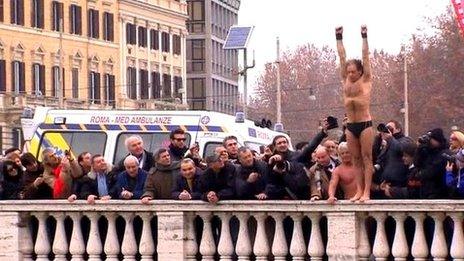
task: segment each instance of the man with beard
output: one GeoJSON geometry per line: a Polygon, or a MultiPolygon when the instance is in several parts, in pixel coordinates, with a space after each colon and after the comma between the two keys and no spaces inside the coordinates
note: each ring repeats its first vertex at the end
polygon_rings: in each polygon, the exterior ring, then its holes
{"type": "Polygon", "coordinates": [[[238,157],[240,165],[237,166],[236,183],[235,187],[237,199],[257,199],[262,200],[267,199],[267,195],[265,191],[267,183],[268,170],[267,165],[265,162],[255,159],[250,149],[245,147],[241,147],[238,151],[238,157]]]}
{"type": "Polygon", "coordinates": [[[82,176],[82,170],[77,162],[68,151],[64,157],[59,157],[53,149],[45,149],[42,154],[43,163],[44,167],[44,171],[43,175],[44,181],[53,191],[53,199],[65,199],[69,197],[72,191],[72,180],[78,178],[82,176]]]}
{"type": "Polygon", "coordinates": [[[44,169],[43,165],[39,162],[36,159],[31,153],[25,153],[20,157],[22,165],[26,168],[24,173],[23,180],[23,188],[22,195],[24,199],[53,199],[53,192],[51,188],[44,181],[43,175],[44,169]]]}
{"type": "Polygon", "coordinates": [[[154,167],[150,170],[145,184],[144,191],[142,198],[142,203],[149,204],[150,200],[155,199],[171,199],[171,191],[177,174],[180,166],[180,162],[172,162],[169,151],[164,148],[160,148],[162,149],[157,150],[154,155],[155,163],[154,167]]]}
{"type": "Polygon", "coordinates": [[[180,129],[173,130],[170,134],[170,141],[169,150],[171,161],[179,161],[183,159],[185,154],[188,150],[188,148],[185,143],[186,142],[186,138],[185,131],[179,128],[180,129]]]}

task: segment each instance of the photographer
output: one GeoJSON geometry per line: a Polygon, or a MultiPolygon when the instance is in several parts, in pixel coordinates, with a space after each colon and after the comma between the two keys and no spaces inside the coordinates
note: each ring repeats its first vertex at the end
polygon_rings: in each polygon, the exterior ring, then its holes
{"type": "Polygon", "coordinates": [[[321,127],[321,131],[315,136],[301,152],[295,154],[294,159],[296,161],[303,164],[308,169],[315,163],[311,159],[312,154],[321,143],[328,135],[328,131],[332,129],[338,128],[337,118],[330,116],[328,116],[323,122],[321,127]]]}
{"type": "Polygon", "coordinates": [[[464,198],[464,150],[460,149],[455,155],[451,155],[445,154],[443,156],[448,159],[448,163],[446,167],[446,186],[448,187],[450,194],[453,198],[464,198]]]}
{"type": "Polygon", "coordinates": [[[273,140],[274,153],[269,159],[268,163],[270,171],[269,178],[269,185],[267,186],[268,198],[273,199],[308,199],[308,179],[304,172],[303,165],[295,161],[291,161],[294,153],[288,149],[288,141],[286,137],[278,134],[273,140]]]}
{"type": "Polygon", "coordinates": [[[418,142],[419,143],[416,156],[414,163],[418,170],[417,176],[422,184],[420,191],[420,195],[421,199],[441,199],[446,197],[446,186],[445,186],[443,174],[446,170],[447,160],[441,155],[445,152],[448,145],[446,140],[443,134],[443,130],[439,128],[436,128],[419,137],[418,142]]]}
{"type": "Polygon", "coordinates": [[[374,179],[376,181],[373,187],[379,190],[379,184],[383,183],[388,184],[394,187],[402,187],[406,186],[408,170],[408,168],[404,163],[402,159],[403,153],[403,146],[401,145],[401,141],[404,137],[401,132],[401,129],[397,128],[393,121],[391,121],[387,124],[380,123],[377,127],[378,135],[376,135],[374,143],[374,155],[378,155],[376,159],[374,179]],[[382,149],[382,142],[386,145],[382,149]]]}

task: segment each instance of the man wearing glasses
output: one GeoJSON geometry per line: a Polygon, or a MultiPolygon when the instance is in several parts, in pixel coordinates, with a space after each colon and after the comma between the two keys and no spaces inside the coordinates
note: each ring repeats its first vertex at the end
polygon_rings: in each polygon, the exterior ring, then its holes
{"type": "Polygon", "coordinates": [[[172,131],[171,130],[170,136],[170,140],[169,151],[171,158],[172,161],[181,161],[188,150],[188,148],[186,144],[185,145],[186,139],[185,130],[179,128],[172,131]]]}

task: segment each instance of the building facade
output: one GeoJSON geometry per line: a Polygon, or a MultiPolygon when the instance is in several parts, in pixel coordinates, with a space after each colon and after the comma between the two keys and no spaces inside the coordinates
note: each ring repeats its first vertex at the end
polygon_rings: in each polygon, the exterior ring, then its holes
{"type": "MultiPolygon", "coordinates": [[[[118,108],[133,109],[148,108],[152,109],[170,105],[174,108],[180,105],[152,100],[147,107],[147,101],[141,102],[137,99],[157,99],[157,95],[145,96],[145,92],[152,84],[151,77],[146,80],[145,75],[157,71],[161,73],[169,72],[171,89],[177,85],[177,93],[182,93],[185,76],[185,53],[182,49],[185,44],[185,39],[187,12],[187,6],[184,1],[168,0],[122,0],[0,0],[0,148],[5,149],[12,146],[21,146],[20,116],[25,107],[45,106],[67,108],[100,108],[105,109],[118,108]],[[180,48],[179,52],[174,55],[174,47],[158,56],[148,48],[138,48],[126,44],[126,20],[132,20],[139,25],[151,23],[164,31],[168,32],[169,44],[173,43],[173,34],[179,35],[180,42],[176,40],[180,48]],[[136,75],[143,75],[130,80],[131,87],[135,84],[136,89],[128,88],[126,71],[133,66],[137,68],[136,75]],[[127,59],[133,63],[128,67],[127,59]]],[[[148,39],[148,30],[146,35],[141,32],[135,36],[136,43],[141,39],[148,39]]],[[[167,97],[163,92],[161,97],[167,97]]]]}
{"type": "Polygon", "coordinates": [[[239,106],[238,75],[238,50],[226,50],[222,49],[230,26],[237,24],[238,18],[238,12],[240,5],[240,0],[187,0],[188,6],[189,19],[187,23],[189,34],[187,38],[187,99],[190,109],[199,110],[211,110],[225,113],[234,114],[239,106]]]}

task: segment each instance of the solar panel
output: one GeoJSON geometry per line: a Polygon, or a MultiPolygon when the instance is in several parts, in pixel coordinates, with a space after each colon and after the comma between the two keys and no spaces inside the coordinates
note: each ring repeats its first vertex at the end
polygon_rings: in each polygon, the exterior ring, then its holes
{"type": "Polygon", "coordinates": [[[245,26],[232,26],[229,30],[223,49],[245,49],[250,38],[253,27],[251,26],[243,27],[245,26]]]}

